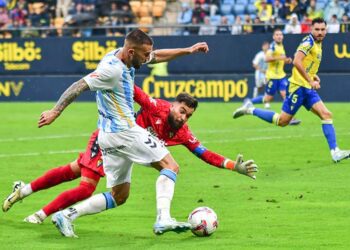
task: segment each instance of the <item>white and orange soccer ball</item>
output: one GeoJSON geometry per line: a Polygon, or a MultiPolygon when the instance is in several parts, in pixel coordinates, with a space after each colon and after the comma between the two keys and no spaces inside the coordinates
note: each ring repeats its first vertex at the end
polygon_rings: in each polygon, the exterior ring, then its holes
{"type": "Polygon", "coordinates": [[[211,208],[207,207],[198,207],[191,212],[188,218],[188,222],[191,224],[193,234],[200,237],[209,236],[215,232],[218,226],[218,221],[216,213],[211,208]]]}

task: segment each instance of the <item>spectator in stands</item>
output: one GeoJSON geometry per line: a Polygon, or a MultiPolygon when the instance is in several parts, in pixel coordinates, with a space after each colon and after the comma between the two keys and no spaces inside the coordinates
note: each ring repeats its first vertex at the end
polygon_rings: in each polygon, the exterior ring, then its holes
{"type": "Polygon", "coordinates": [[[276,20],[276,18],[272,17],[271,17],[270,21],[265,28],[266,32],[271,33],[272,33],[277,29],[283,30],[283,26],[285,25],[281,24],[278,24],[276,20]]]}
{"type": "Polygon", "coordinates": [[[217,27],[216,34],[230,34],[231,32],[231,28],[228,23],[228,18],[225,16],[221,16],[221,18],[220,25],[217,27]]]}
{"type": "Polygon", "coordinates": [[[265,25],[264,27],[263,23],[257,15],[254,19],[253,33],[264,33],[265,31],[265,25]]]}
{"type": "Polygon", "coordinates": [[[220,0],[207,0],[205,1],[206,3],[209,7],[209,15],[212,16],[216,15],[221,3],[220,0]]]}
{"type": "Polygon", "coordinates": [[[338,20],[337,15],[333,14],[330,20],[327,24],[327,32],[330,33],[339,33],[340,29],[340,24],[338,20]]]}
{"type": "Polygon", "coordinates": [[[215,35],[216,33],[216,28],[217,28],[216,26],[212,26],[210,23],[210,17],[206,16],[204,19],[204,24],[200,26],[199,33],[197,34],[202,35],[215,35]]]}
{"type": "Polygon", "coordinates": [[[277,22],[281,22],[285,20],[286,20],[286,18],[288,11],[285,5],[279,0],[275,0],[273,6],[273,15],[276,19],[277,22]]]}
{"type": "Polygon", "coordinates": [[[232,24],[231,33],[233,35],[242,34],[243,32],[242,27],[242,23],[241,16],[237,15],[235,19],[235,21],[233,25],[232,24]]]}
{"type": "MultiPolygon", "coordinates": [[[[190,35],[198,35],[199,31],[199,26],[190,26],[192,27],[188,27],[188,29],[187,29],[190,35]]],[[[192,23],[190,24],[195,25],[199,25],[199,21],[197,17],[196,16],[192,16],[192,23]]]]}
{"type": "Polygon", "coordinates": [[[244,18],[243,33],[246,34],[252,33],[253,31],[252,25],[253,23],[251,19],[250,15],[245,15],[244,18]]]}
{"type": "Polygon", "coordinates": [[[259,17],[260,21],[265,22],[269,21],[272,15],[272,6],[269,4],[267,4],[266,0],[260,0],[256,1],[255,5],[258,11],[257,16],[259,17]]]}
{"type": "Polygon", "coordinates": [[[32,25],[31,20],[29,17],[26,21],[26,29],[22,30],[21,33],[21,37],[24,38],[28,38],[39,37],[39,35],[40,35],[38,30],[36,29],[32,29],[32,25]]]}
{"type": "Polygon", "coordinates": [[[6,4],[5,6],[0,6],[0,29],[6,29],[8,26],[10,22],[10,19],[6,8],[6,4]]]}
{"type": "MultiPolygon", "coordinates": [[[[35,27],[43,28],[47,27],[47,29],[50,25],[50,17],[48,13],[48,8],[47,4],[41,3],[36,3],[38,4],[34,5],[34,13],[29,16],[32,26],[35,27]]],[[[48,35],[49,31],[50,30],[42,30],[40,31],[41,37],[45,37],[48,35]]]]}
{"type": "Polygon", "coordinates": [[[339,4],[338,0],[331,0],[327,5],[324,12],[324,17],[327,22],[329,22],[332,18],[333,15],[342,16],[344,13],[344,8],[339,4]]]}
{"type": "Polygon", "coordinates": [[[311,31],[311,27],[312,19],[311,19],[306,15],[308,14],[304,14],[301,22],[301,33],[310,33],[311,31]]]}
{"type": "Polygon", "coordinates": [[[28,15],[28,11],[26,9],[25,1],[23,0],[19,0],[21,1],[18,1],[15,8],[10,11],[10,16],[12,20],[13,26],[19,28],[24,27],[26,24],[26,20],[28,15]]]}
{"type": "Polygon", "coordinates": [[[350,23],[349,16],[346,14],[345,13],[342,17],[342,23],[340,25],[340,31],[341,33],[345,33],[350,32],[350,23]]]}
{"type": "Polygon", "coordinates": [[[178,13],[177,22],[177,23],[182,24],[190,24],[192,20],[192,10],[189,5],[188,3],[182,3],[181,7],[181,11],[178,13]]]}
{"type": "Polygon", "coordinates": [[[196,17],[199,21],[201,24],[204,20],[205,15],[206,16],[205,10],[203,9],[201,4],[200,3],[196,1],[195,5],[193,9],[192,17],[196,17]]]}
{"type": "Polygon", "coordinates": [[[288,24],[286,24],[284,31],[285,34],[300,34],[301,32],[301,26],[299,22],[297,14],[293,13],[291,16],[290,20],[289,20],[288,24]]]}
{"type": "Polygon", "coordinates": [[[307,10],[307,14],[309,18],[313,20],[314,19],[318,17],[323,17],[323,10],[321,9],[316,9],[316,0],[310,0],[310,4],[307,10]]]}
{"type": "Polygon", "coordinates": [[[57,0],[56,9],[56,18],[61,17],[65,18],[66,17],[67,17],[69,9],[72,3],[72,1],[70,0],[57,0]]]}
{"type": "Polygon", "coordinates": [[[343,0],[342,5],[343,8],[345,13],[347,13],[348,16],[350,13],[350,1],[348,0],[343,0]]]}

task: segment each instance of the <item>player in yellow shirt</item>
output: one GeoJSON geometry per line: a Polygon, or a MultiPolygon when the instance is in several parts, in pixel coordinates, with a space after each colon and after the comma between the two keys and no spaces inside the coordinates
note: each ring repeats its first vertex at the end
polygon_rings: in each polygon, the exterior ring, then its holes
{"type": "Polygon", "coordinates": [[[322,56],[322,42],[326,34],[326,23],[323,18],[315,18],[312,22],[311,34],[305,37],[300,44],[294,57],[292,75],[289,79],[288,97],[284,101],[282,108],[281,114],[269,110],[259,109],[251,105],[245,105],[234,112],[233,117],[237,118],[243,115],[251,114],[258,117],[263,120],[277,125],[283,127],[288,125],[301,106],[303,106],[321,118],[322,125],[322,129],[328,143],[333,162],[337,162],[350,157],[350,150],[340,150],[337,145],[335,131],[332,118],[332,114],[327,108],[316,91],[320,88],[320,79],[317,75],[322,56]]]}

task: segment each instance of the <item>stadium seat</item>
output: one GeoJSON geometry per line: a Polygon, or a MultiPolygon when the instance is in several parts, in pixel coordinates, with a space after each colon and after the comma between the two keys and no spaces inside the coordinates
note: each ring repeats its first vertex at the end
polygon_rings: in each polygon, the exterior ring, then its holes
{"type": "Polygon", "coordinates": [[[232,6],[235,4],[235,0],[223,0],[222,3],[223,4],[228,4],[232,6]]]}
{"type": "MultiPolygon", "coordinates": [[[[140,26],[145,25],[152,25],[153,23],[153,18],[150,16],[143,16],[145,17],[141,17],[138,22],[138,23],[140,26]]],[[[147,27],[140,27],[141,30],[145,32],[149,32],[149,28],[147,27]]]]}
{"type": "Polygon", "coordinates": [[[138,16],[141,17],[146,17],[150,16],[151,12],[150,14],[150,8],[146,5],[141,5],[138,12],[138,16]]]}
{"type": "Polygon", "coordinates": [[[234,7],[234,14],[239,15],[244,14],[245,10],[245,5],[240,4],[236,4],[234,7]]]}
{"type": "Polygon", "coordinates": [[[257,12],[257,10],[254,4],[250,4],[247,6],[247,10],[248,14],[256,14],[257,12]]]}
{"type": "Polygon", "coordinates": [[[211,16],[210,19],[210,24],[213,25],[220,25],[221,20],[221,16],[219,15],[213,15],[215,16],[211,16]]]}
{"type": "Polygon", "coordinates": [[[154,5],[152,9],[152,15],[155,17],[162,17],[164,13],[164,8],[162,6],[154,5]]]}
{"type": "Polygon", "coordinates": [[[228,15],[232,13],[232,5],[228,4],[222,4],[220,8],[220,11],[222,15],[228,15]]]}
{"type": "Polygon", "coordinates": [[[236,4],[248,5],[249,1],[250,0],[236,0],[236,4]]]}
{"type": "Polygon", "coordinates": [[[253,20],[258,16],[255,14],[250,14],[250,18],[253,20]]]}
{"type": "Polygon", "coordinates": [[[228,22],[229,25],[232,25],[234,22],[234,17],[235,19],[234,15],[226,15],[228,22]]]}
{"type": "Polygon", "coordinates": [[[319,10],[324,9],[326,7],[326,3],[324,2],[317,2],[316,5],[316,9],[319,10]]]}
{"type": "Polygon", "coordinates": [[[129,3],[132,11],[137,17],[139,10],[139,9],[141,5],[141,2],[139,1],[130,1],[129,3]]]}

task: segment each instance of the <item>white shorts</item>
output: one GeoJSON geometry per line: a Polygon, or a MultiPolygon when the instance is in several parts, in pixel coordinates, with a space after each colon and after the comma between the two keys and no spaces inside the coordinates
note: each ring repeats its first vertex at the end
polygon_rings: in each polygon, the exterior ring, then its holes
{"type": "Polygon", "coordinates": [[[256,73],[255,74],[255,84],[257,88],[263,87],[266,83],[266,79],[265,74],[260,73],[260,72],[256,73]]]}
{"type": "Polygon", "coordinates": [[[103,163],[104,171],[106,175],[107,183],[107,189],[123,183],[131,183],[131,175],[133,162],[147,166],[154,162],[157,162],[164,158],[169,152],[160,140],[149,133],[149,132],[137,125],[125,131],[114,133],[106,133],[101,130],[99,131],[98,140],[99,145],[102,151],[103,163]]]}

